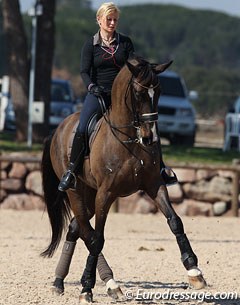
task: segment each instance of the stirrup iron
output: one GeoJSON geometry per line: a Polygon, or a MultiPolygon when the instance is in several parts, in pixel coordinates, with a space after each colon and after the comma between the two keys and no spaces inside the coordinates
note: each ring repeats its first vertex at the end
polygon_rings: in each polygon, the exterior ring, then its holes
{"type": "Polygon", "coordinates": [[[65,191],[69,189],[70,189],[76,190],[77,178],[75,174],[72,170],[73,169],[69,169],[62,175],[58,188],[59,191],[65,191]],[[67,178],[68,181],[64,180],[64,178],[67,178]],[[61,185],[62,184],[64,185],[61,185]]]}
{"type": "Polygon", "coordinates": [[[75,190],[77,185],[77,177],[74,171],[73,173],[71,170],[66,171],[70,173],[69,174],[73,177],[73,181],[70,182],[69,190],[70,189],[71,189],[75,190]]]}
{"type": "Polygon", "coordinates": [[[178,180],[176,175],[172,168],[166,166],[161,169],[160,173],[164,181],[166,186],[169,186],[174,185],[178,183],[178,180]],[[169,171],[170,171],[170,175],[166,172],[169,171]],[[167,181],[164,180],[169,180],[167,181]]]}

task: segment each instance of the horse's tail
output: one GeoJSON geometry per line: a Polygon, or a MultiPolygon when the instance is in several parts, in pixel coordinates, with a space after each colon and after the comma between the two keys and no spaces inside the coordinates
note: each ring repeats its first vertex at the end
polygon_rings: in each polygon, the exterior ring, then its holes
{"type": "Polygon", "coordinates": [[[63,231],[67,223],[67,221],[70,217],[70,211],[69,202],[66,193],[58,191],[59,180],[57,176],[54,171],[51,160],[50,153],[50,149],[52,138],[50,135],[45,141],[43,151],[41,167],[42,176],[42,180],[44,199],[46,206],[51,226],[52,232],[51,241],[49,245],[46,250],[41,253],[41,256],[46,257],[52,257],[60,242],[63,231]]]}

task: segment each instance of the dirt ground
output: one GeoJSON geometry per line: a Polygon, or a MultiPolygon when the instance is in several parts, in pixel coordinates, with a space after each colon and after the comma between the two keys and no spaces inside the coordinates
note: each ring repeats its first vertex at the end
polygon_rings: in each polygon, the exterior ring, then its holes
{"type": "MultiPolygon", "coordinates": [[[[108,218],[106,229],[104,254],[113,270],[116,279],[124,292],[130,299],[120,304],[180,304],[199,304],[204,295],[207,299],[201,304],[209,304],[240,305],[240,283],[239,272],[240,252],[239,219],[235,218],[183,218],[185,229],[193,248],[199,259],[199,266],[202,270],[208,285],[204,290],[198,291],[187,288],[187,274],[181,263],[179,251],[174,237],[167,226],[165,218],[160,214],[152,215],[128,214],[115,214],[111,213],[108,218]],[[226,294],[238,293],[238,299],[233,300],[226,294]]],[[[0,285],[0,305],[36,304],[47,305],[74,305],[79,304],[78,298],[80,291],[79,280],[84,267],[87,253],[82,241],[78,241],[70,270],[65,282],[65,294],[61,296],[52,295],[50,288],[54,277],[55,268],[62,248],[62,243],[53,258],[49,259],[41,258],[39,254],[48,244],[50,236],[50,228],[46,213],[39,211],[24,211],[0,210],[0,272],[1,276],[0,285]]],[[[117,303],[107,296],[105,287],[97,275],[97,281],[94,290],[94,304],[112,304],[117,303]]]]}

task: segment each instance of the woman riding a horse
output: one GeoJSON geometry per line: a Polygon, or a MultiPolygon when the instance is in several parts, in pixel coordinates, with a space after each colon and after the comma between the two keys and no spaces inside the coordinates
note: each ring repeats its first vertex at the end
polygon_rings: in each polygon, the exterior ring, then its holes
{"type": "MultiPolygon", "coordinates": [[[[58,187],[59,191],[65,191],[69,188],[74,188],[76,183],[76,178],[77,173],[82,171],[83,160],[86,153],[86,130],[89,122],[94,115],[97,115],[98,119],[103,115],[103,110],[99,100],[100,98],[104,100],[106,110],[111,106],[111,91],[113,82],[115,78],[128,59],[133,55],[134,49],[131,39],[128,37],[116,32],[120,11],[115,4],[109,2],[101,5],[96,14],[96,18],[100,29],[94,36],[87,40],[83,47],[81,55],[81,64],[80,73],[88,91],[80,115],[80,121],[76,129],[75,135],[73,140],[70,158],[69,166],[66,172],[62,177],[58,187]]],[[[172,184],[176,182],[176,176],[168,176],[165,170],[165,166],[161,158],[161,173],[166,185],[172,184]]]]}
{"type": "MultiPolygon", "coordinates": [[[[49,246],[41,255],[51,257],[61,241],[61,237],[70,213],[70,208],[73,213],[77,224],[72,243],[79,237],[84,241],[89,253],[81,280],[82,288],[80,299],[83,303],[92,302],[92,293],[96,280],[96,268],[100,266],[101,253],[104,246],[104,229],[110,207],[117,198],[126,196],[141,190],[147,194],[158,209],[163,213],[172,232],[175,236],[181,255],[181,259],[188,275],[190,284],[197,289],[203,288],[206,284],[201,271],[198,267],[198,260],[184,231],[183,223],[174,210],[169,199],[164,174],[169,178],[165,171],[161,175],[162,160],[160,140],[157,130],[157,124],[158,116],[157,109],[160,92],[160,86],[158,74],[164,72],[172,63],[152,64],[142,58],[137,57],[129,58],[133,50],[132,44],[129,38],[115,32],[119,13],[118,9],[110,2],[100,7],[96,17],[100,25],[97,43],[92,40],[83,47],[83,60],[85,64],[85,69],[82,73],[89,90],[81,115],[80,123],[78,126],[79,114],[75,113],[64,120],[50,138],[46,140],[42,160],[42,170],[44,197],[52,229],[52,237],[49,246]],[[111,88],[111,96],[105,96],[108,111],[104,113],[91,145],[89,156],[83,163],[78,160],[83,156],[85,147],[84,139],[86,125],[92,114],[100,111],[97,95],[102,95],[102,85],[107,89],[111,88]],[[77,127],[70,159],[70,166],[66,174],[62,177],[68,165],[68,156],[73,134],[77,127]],[[90,220],[95,214],[95,225],[90,224],[90,220]],[[110,39],[109,44],[103,44],[104,39],[110,39]],[[81,175],[75,175],[81,166],[81,175]],[[75,188],[71,187],[74,180],[75,188]]],[[[101,264],[106,265],[104,257],[101,264]]],[[[64,278],[66,273],[61,272],[64,278]]]]}

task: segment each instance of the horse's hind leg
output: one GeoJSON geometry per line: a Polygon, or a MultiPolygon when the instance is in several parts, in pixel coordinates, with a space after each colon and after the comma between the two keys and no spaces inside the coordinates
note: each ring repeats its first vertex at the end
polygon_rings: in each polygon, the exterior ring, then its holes
{"type": "Polygon", "coordinates": [[[101,252],[98,257],[97,269],[99,273],[101,280],[105,282],[107,290],[107,294],[112,298],[116,300],[122,298],[123,294],[121,289],[114,279],[113,273],[105,258],[101,252]]]}
{"type": "Polygon", "coordinates": [[[68,228],[68,232],[66,236],[66,240],[64,243],[61,255],[57,266],[55,272],[55,280],[53,284],[52,291],[53,292],[59,294],[63,294],[64,292],[64,280],[68,273],[72,258],[75,248],[77,240],[79,237],[79,230],[77,222],[75,218],[73,218],[70,223],[68,228]]]}
{"type": "MultiPolygon", "coordinates": [[[[73,218],[70,223],[68,228],[68,232],[66,236],[66,240],[63,246],[62,252],[57,266],[55,272],[55,279],[53,284],[52,291],[57,294],[60,295],[64,293],[64,280],[68,273],[72,258],[75,249],[76,243],[79,237],[79,227],[76,218],[73,218]]],[[[112,269],[111,269],[102,253],[100,253],[98,257],[97,270],[98,268],[99,275],[101,279],[106,285],[108,295],[114,299],[118,299],[122,294],[122,292],[119,286],[115,281],[113,275],[112,269]]]]}
{"type": "Polygon", "coordinates": [[[190,285],[196,289],[200,289],[206,286],[206,283],[198,266],[198,261],[197,257],[193,251],[191,247],[190,243],[185,233],[184,234],[184,229],[183,224],[179,216],[177,215],[172,206],[169,199],[166,187],[161,185],[158,191],[157,197],[153,198],[156,205],[160,209],[167,219],[168,224],[171,230],[176,237],[177,242],[181,253],[181,259],[184,266],[188,272],[188,276],[190,285]]]}

